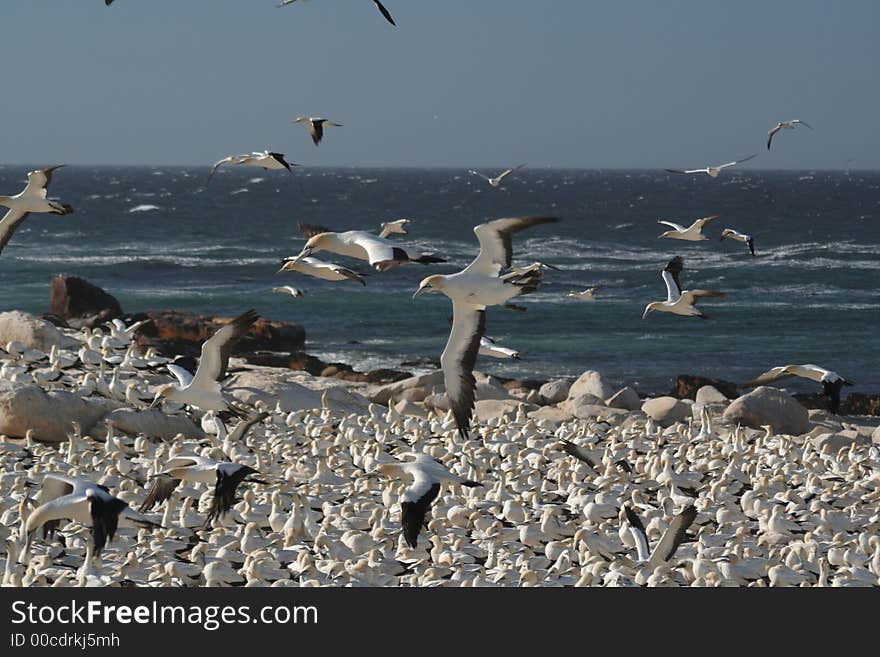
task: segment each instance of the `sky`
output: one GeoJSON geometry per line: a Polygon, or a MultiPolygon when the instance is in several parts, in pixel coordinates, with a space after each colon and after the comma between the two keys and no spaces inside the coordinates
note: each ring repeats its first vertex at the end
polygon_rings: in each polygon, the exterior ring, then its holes
{"type": "Polygon", "coordinates": [[[592,168],[702,167],[760,153],[748,166],[763,169],[880,169],[877,126],[880,3],[875,0],[692,1],[688,0],[385,0],[399,27],[388,25],[370,0],[303,0],[279,9],[276,0],[117,0],[108,8],[102,0],[1,0],[0,163],[206,165],[226,155],[270,148],[306,166],[510,166],[592,168]],[[324,116],[345,125],[329,131],[316,149],[303,126],[290,122],[299,115],[324,116]],[[766,133],[778,120],[800,118],[813,126],[776,135],[773,152],[766,152],[766,133]]]}

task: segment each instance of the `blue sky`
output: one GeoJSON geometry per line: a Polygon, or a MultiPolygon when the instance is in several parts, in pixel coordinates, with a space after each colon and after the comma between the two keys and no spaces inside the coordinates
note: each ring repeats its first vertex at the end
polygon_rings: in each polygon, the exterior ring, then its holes
{"type": "Polygon", "coordinates": [[[760,168],[880,168],[876,122],[880,101],[877,73],[880,3],[867,0],[680,1],[502,0],[385,0],[399,27],[387,25],[370,0],[307,0],[279,9],[275,0],[118,0],[108,9],[101,0],[2,0],[0,60],[5,82],[14,84],[0,105],[0,161],[8,163],[129,164],[205,164],[232,153],[268,148],[286,153],[292,161],[314,166],[497,166],[525,162],[532,166],[635,168],[702,166],[762,153],[751,165],[760,168]],[[289,121],[301,114],[326,116],[344,124],[315,149],[304,128],[289,121]],[[779,134],[770,154],[764,147],[767,131],[778,119],[803,118],[816,128],[779,134]]]}

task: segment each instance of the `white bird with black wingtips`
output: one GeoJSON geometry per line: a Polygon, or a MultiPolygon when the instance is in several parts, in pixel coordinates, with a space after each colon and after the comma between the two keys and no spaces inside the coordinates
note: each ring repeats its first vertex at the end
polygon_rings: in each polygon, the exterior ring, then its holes
{"type": "Polygon", "coordinates": [[[285,169],[290,172],[292,167],[297,167],[301,165],[294,163],[290,163],[286,161],[283,154],[267,150],[259,152],[254,152],[249,154],[233,155],[228,156],[214,163],[208,176],[207,182],[209,182],[219,167],[225,164],[253,166],[260,167],[267,170],[272,170],[285,169]]]}
{"type": "Polygon", "coordinates": [[[792,377],[802,377],[820,383],[823,387],[823,393],[831,400],[830,409],[833,413],[838,413],[840,402],[840,393],[843,386],[852,386],[853,384],[835,372],[813,364],[805,364],[803,365],[788,365],[775,367],[752,380],[741,385],[741,387],[756,387],[792,377]]]}
{"type": "Polygon", "coordinates": [[[583,301],[596,301],[595,292],[602,286],[594,286],[580,292],[572,290],[567,295],[567,297],[574,298],[583,301]]]}
{"type": "Polygon", "coordinates": [[[300,116],[292,121],[296,123],[304,123],[308,125],[311,138],[315,146],[319,145],[323,138],[325,127],[342,127],[342,124],[336,123],[325,118],[319,117],[304,117],[300,116]]]}
{"type": "Polygon", "coordinates": [[[348,268],[312,257],[289,257],[284,260],[281,268],[278,273],[286,271],[292,271],[323,280],[334,281],[354,280],[366,286],[362,275],[348,268]]]}
{"type": "Polygon", "coordinates": [[[0,254],[12,237],[15,231],[30,213],[48,213],[62,215],[73,213],[73,208],[68,204],[52,200],[47,198],[48,188],[52,180],[53,172],[65,165],[59,165],[32,171],[28,173],[28,183],[20,193],[14,196],[0,196],[0,206],[10,208],[0,222],[0,254]]]}
{"type": "Polygon", "coordinates": [[[804,121],[797,119],[785,121],[777,123],[777,125],[768,132],[767,150],[770,150],[772,141],[777,132],[783,129],[793,129],[798,125],[802,125],[812,130],[812,127],[804,121]]]}
{"type": "Polygon", "coordinates": [[[495,340],[487,336],[482,336],[480,342],[478,354],[500,359],[505,359],[520,360],[522,352],[497,344],[495,340]]]}
{"type": "Polygon", "coordinates": [[[708,166],[704,168],[684,170],[676,169],[666,169],[664,170],[670,173],[687,174],[698,174],[702,173],[707,175],[712,178],[717,178],[721,172],[726,169],[748,161],[757,156],[757,154],[753,154],[745,158],[716,166],[708,166]]]}
{"type": "Polygon", "coordinates": [[[280,287],[273,287],[272,290],[274,292],[284,294],[289,296],[293,298],[298,298],[303,297],[305,293],[301,290],[297,288],[290,286],[282,286],[280,287]]]}
{"type": "Polygon", "coordinates": [[[639,517],[627,504],[623,505],[631,536],[635,543],[639,562],[646,566],[648,573],[652,572],[656,567],[666,563],[672,558],[680,545],[686,539],[686,531],[692,524],[697,516],[697,512],[694,506],[687,506],[677,515],[673,518],[652,551],[649,554],[649,545],[646,530],[639,517]]]}
{"type": "Polygon", "coordinates": [[[704,241],[710,239],[702,233],[703,228],[709,223],[717,218],[720,215],[713,215],[695,220],[690,226],[686,228],[679,224],[665,220],[659,220],[657,223],[668,226],[673,230],[664,231],[659,237],[688,241],[704,241]]]}
{"type": "Polygon", "coordinates": [[[720,239],[722,242],[726,239],[730,239],[741,242],[747,245],[752,256],[755,256],[754,240],[750,235],[744,234],[730,228],[725,228],[722,232],[720,239]]]}
{"type": "Polygon", "coordinates": [[[666,285],[668,294],[666,301],[658,301],[649,303],[646,307],[643,316],[643,320],[651,311],[661,311],[689,317],[699,317],[703,319],[709,319],[707,315],[698,310],[695,305],[701,298],[712,297],[722,297],[725,293],[708,290],[682,290],[678,274],[683,270],[683,260],[682,256],[675,256],[667,265],[662,272],[662,277],[666,285]]]}
{"type": "MultiPolygon", "coordinates": [[[[371,0],[383,16],[391,25],[396,26],[396,24],[391,14],[379,0],[371,0]]],[[[281,3],[276,7],[283,7],[292,4],[298,0],[281,0],[281,3]]]]}
{"type": "Polygon", "coordinates": [[[557,217],[537,216],[525,216],[499,219],[478,225],[474,229],[480,244],[480,253],[463,271],[449,275],[433,275],[423,279],[413,298],[426,291],[436,290],[449,297],[453,305],[453,320],[450,335],[441,357],[441,362],[447,394],[460,437],[467,438],[474,406],[476,385],[473,369],[485,329],[485,310],[487,306],[503,305],[515,297],[536,291],[542,276],[542,267],[530,267],[501,274],[512,265],[512,235],[529,227],[559,221],[557,217]]]}
{"type": "Polygon", "coordinates": [[[505,170],[497,176],[493,177],[486,176],[474,170],[468,170],[468,172],[486,180],[492,187],[499,188],[504,178],[512,173],[525,167],[525,164],[521,164],[505,170]]]}

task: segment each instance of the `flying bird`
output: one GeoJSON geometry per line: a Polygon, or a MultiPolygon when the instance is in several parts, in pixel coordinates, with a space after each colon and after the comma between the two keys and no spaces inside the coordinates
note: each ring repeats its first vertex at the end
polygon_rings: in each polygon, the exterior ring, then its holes
{"type": "Polygon", "coordinates": [[[768,132],[767,149],[770,150],[772,141],[777,132],[783,129],[793,129],[798,125],[803,125],[808,128],[813,129],[810,125],[803,121],[798,119],[794,119],[792,120],[784,121],[777,123],[777,125],[768,132]]]}
{"type": "Polygon", "coordinates": [[[286,169],[291,172],[291,167],[296,167],[300,166],[299,164],[289,163],[285,160],[283,154],[266,150],[259,152],[254,152],[250,154],[232,155],[226,157],[213,164],[207,180],[209,182],[219,167],[225,164],[256,166],[268,170],[286,169]]]}
{"type": "Polygon", "coordinates": [[[171,364],[166,368],[178,379],[178,383],[171,383],[160,386],[157,390],[151,408],[158,406],[163,399],[190,405],[205,411],[234,411],[223,396],[220,381],[224,378],[230,355],[236,344],[251,328],[259,318],[255,310],[249,310],[221,328],[210,338],[203,343],[201,350],[201,356],[194,376],[182,367],[171,364]]]}
{"type": "Polygon", "coordinates": [[[495,340],[487,336],[481,337],[478,354],[500,359],[506,359],[519,360],[522,355],[520,351],[498,345],[495,340]]]}
{"type": "Polygon", "coordinates": [[[744,243],[747,245],[752,256],[755,256],[754,239],[749,235],[744,234],[730,228],[726,228],[722,231],[720,240],[730,239],[744,243]]]}
{"type": "Polygon", "coordinates": [[[559,221],[557,217],[537,216],[501,218],[474,227],[480,246],[480,253],[463,271],[449,275],[432,275],[422,280],[413,298],[424,292],[434,290],[441,292],[452,300],[453,310],[452,329],[441,358],[446,390],[459,433],[463,440],[467,438],[475,401],[475,381],[473,369],[485,329],[485,310],[487,306],[503,305],[515,297],[536,291],[543,273],[541,264],[502,273],[503,269],[510,269],[512,261],[512,237],[516,233],[530,227],[559,221]]]}
{"type": "Polygon", "coordinates": [[[299,229],[307,241],[301,253],[292,260],[294,265],[304,258],[321,251],[329,251],[336,254],[367,261],[378,271],[386,271],[396,266],[410,262],[414,262],[422,264],[441,263],[446,261],[431,254],[410,252],[387,239],[366,231],[355,230],[343,232],[334,232],[322,226],[299,223],[299,229]]]}
{"type": "Polygon", "coordinates": [[[713,178],[717,178],[722,170],[726,169],[750,160],[754,158],[758,154],[753,154],[745,158],[739,160],[716,166],[709,166],[704,168],[698,169],[681,170],[677,169],[666,169],[664,170],[670,173],[687,174],[696,174],[703,173],[713,178]]]}
{"type": "Polygon", "coordinates": [[[309,276],[330,281],[355,280],[366,286],[362,275],[352,270],[333,263],[326,262],[314,257],[290,257],[285,259],[279,273],[285,271],[294,271],[309,276]]]}
{"type": "Polygon", "coordinates": [[[594,286],[580,292],[576,291],[570,291],[567,295],[567,297],[576,298],[583,301],[596,301],[594,294],[601,286],[594,286]]]}
{"type": "Polygon", "coordinates": [[[813,364],[806,364],[802,365],[788,365],[775,367],[752,380],[741,385],[741,387],[755,387],[796,376],[817,382],[822,385],[823,393],[830,399],[830,409],[832,413],[838,413],[840,404],[840,393],[843,386],[852,386],[853,384],[835,372],[813,364]]]}
{"type": "MultiPolygon", "coordinates": [[[[372,0],[385,19],[394,26],[397,26],[391,14],[383,5],[379,0],[372,0]]],[[[282,0],[280,4],[276,7],[283,7],[293,3],[298,0],[282,0]]]]}
{"type": "Polygon", "coordinates": [[[413,221],[407,218],[403,218],[393,221],[381,223],[379,236],[382,238],[386,238],[393,234],[407,234],[408,232],[406,227],[413,221]]]}
{"type": "Polygon", "coordinates": [[[473,170],[467,170],[472,174],[482,178],[488,182],[493,187],[500,187],[502,180],[510,174],[526,166],[524,163],[511,168],[507,169],[495,177],[490,177],[473,170]]]}
{"type": "Polygon", "coordinates": [[[316,146],[322,141],[325,127],[342,127],[342,124],[336,123],[324,118],[316,117],[298,117],[292,122],[300,123],[304,123],[308,125],[310,134],[313,142],[316,146]]]}
{"type": "Polygon", "coordinates": [[[283,286],[279,287],[273,287],[271,291],[278,293],[286,294],[294,298],[298,298],[304,296],[305,293],[301,290],[297,288],[290,286],[283,286]]]}
{"type": "Polygon", "coordinates": [[[646,307],[643,316],[643,320],[652,311],[662,311],[684,316],[699,317],[703,319],[708,319],[707,315],[698,310],[695,306],[699,299],[705,297],[722,297],[725,293],[708,290],[682,290],[679,278],[680,273],[683,269],[683,260],[682,256],[675,256],[667,265],[662,272],[662,277],[666,285],[668,294],[666,301],[658,301],[649,303],[646,307]]]}
{"type": "Polygon", "coordinates": [[[18,227],[31,212],[38,213],[48,213],[62,215],[73,213],[73,208],[68,204],[48,199],[47,194],[52,178],[53,172],[65,165],[57,165],[51,167],[35,170],[28,173],[28,183],[20,193],[14,196],[0,196],[0,206],[10,208],[0,222],[0,254],[18,227]]]}
{"type": "Polygon", "coordinates": [[[673,228],[662,233],[659,237],[689,241],[704,241],[710,239],[702,233],[702,229],[709,223],[718,218],[718,214],[695,220],[690,226],[686,228],[679,224],[664,220],[659,220],[658,223],[673,228]]]}
{"type": "Polygon", "coordinates": [[[412,461],[399,461],[380,463],[367,477],[376,477],[380,475],[399,477],[408,476],[412,481],[411,485],[404,491],[400,499],[401,513],[401,524],[406,542],[411,548],[416,548],[421,527],[425,524],[426,515],[432,503],[438,497],[442,483],[459,484],[466,487],[477,487],[483,484],[453,474],[440,462],[425,453],[402,453],[402,457],[413,457],[412,461]]]}
{"type": "Polygon", "coordinates": [[[639,517],[628,505],[624,504],[624,510],[631,534],[636,546],[639,561],[651,572],[658,566],[669,561],[674,555],[680,545],[687,537],[686,531],[693,523],[697,516],[697,512],[694,506],[687,506],[677,515],[673,518],[652,551],[649,554],[649,545],[645,528],[639,517]]]}

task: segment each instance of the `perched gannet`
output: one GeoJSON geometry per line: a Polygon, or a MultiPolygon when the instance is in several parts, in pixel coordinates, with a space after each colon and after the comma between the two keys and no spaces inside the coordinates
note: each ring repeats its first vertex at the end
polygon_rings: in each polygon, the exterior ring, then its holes
{"type": "Polygon", "coordinates": [[[65,165],[59,165],[32,171],[28,173],[28,183],[20,193],[14,196],[0,196],[0,206],[10,208],[0,222],[0,253],[4,248],[18,227],[26,218],[29,213],[49,213],[63,215],[73,213],[73,208],[68,204],[47,199],[47,191],[52,179],[53,172],[65,165]]]}
{"type": "Polygon", "coordinates": [[[126,502],[112,495],[106,487],[85,479],[70,477],[55,473],[50,473],[45,475],[36,498],[37,507],[28,515],[25,527],[25,553],[28,550],[33,533],[42,526],[44,537],[54,531],[62,519],[72,520],[91,527],[95,552],[99,554],[108,541],[113,539],[120,519],[141,527],[159,527],[159,525],[142,514],[131,509],[126,502]]]}
{"type": "Polygon", "coordinates": [[[296,167],[301,165],[294,163],[288,163],[284,158],[283,154],[266,150],[259,152],[254,152],[250,154],[232,155],[224,158],[214,163],[208,176],[207,182],[209,182],[218,168],[225,164],[256,166],[269,170],[278,169],[286,169],[291,172],[291,167],[296,167]]]}
{"type": "Polygon", "coordinates": [[[752,256],[755,256],[754,239],[749,235],[740,233],[733,229],[725,228],[722,232],[720,239],[722,241],[726,239],[731,239],[745,243],[748,247],[752,256]]]}
{"type": "Polygon", "coordinates": [[[342,124],[336,123],[324,118],[318,117],[298,117],[292,121],[298,123],[304,123],[308,125],[310,134],[313,141],[316,146],[322,141],[325,127],[342,127],[342,124]]]}
{"type": "Polygon", "coordinates": [[[525,164],[521,164],[504,171],[495,177],[490,177],[473,170],[468,170],[468,172],[484,179],[493,187],[500,187],[502,180],[510,174],[526,166],[525,164]]]}
{"type": "Polygon", "coordinates": [[[449,297],[453,304],[453,323],[449,338],[441,357],[441,362],[447,394],[460,436],[467,438],[475,400],[475,381],[473,369],[485,327],[485,307],[505,304],[514,297],[535,291],[542,276],[542,268],[538,266],[520,269],[501,275],[502,270],[510,268],[512,260],[512,235],[529,227],[559,221],[557,217],[537,216],[501,218],[474,227],[480,246],[480,253],[463,271],[449,275],[433,275],[422,280],[413,298],[426,291],[437,290],[449,297]]]}
{"type": "Polygon", "coordinates": [[[656,567],[669,561],[674,555],[680,545],[686,538],[686,532],[697,516],[697,512],[694,506],[687,506],[677,515],[673,518],[650,554],[646,530],[638,515],[627,504],[623,505],[631,534],[636,546],[639,562],[645,564],[649,570],[653,571],[656,567]]]}
{"type": "Polygon", "coordinates": [[[400,461],[381,463],[367,476],[376,476],[380,475],[401,477],[408,474],[413,483],[405,490],[400,499],[401,511],[401,523],[407,545],[416,549],[418,536],[430,506],[439,494],[442,483],[454,483],[469,487],[483,486],[482,484],[453,474],[441,463],[427,454],[421,453],[402,453],[401,457],[413,457],[412,461],[400,461]]]}
{"type": "Polygon", "coordinates": [[[704,173],[713,178],[717,178],[721,171],[725,169],[753,159],[758,154],[753,154],[743,159],[716,166],[709,166],[699,169],[682,170],[674,169],[666,169],[664,170],[671,173],[690,174],[695,174],[704,173]]]}
{"type": "Polygon", "coordinates": [[[710,239],[702,234],[702,228],[719,216],[718,214],[695,220],[688,228],[676,223],[664,220],[659,220],[658,223],[672,228],[672,230],[665,231],[658,237],[675,239],[687,241],[704,241],[710,239]]]}
{"type": "Polygon", "coordinates": [[[273,287],[272,290],[273,292],[285,294],[290,296],[296,298],[304,296],[304,292],[300,289],[289,286],[283,286],[281,287],[273,287]]]}
{"type": "Polygon", "coordinates": [[[567,295],[567,297],[575,298],[580,300],[587,301],[594,301],[596,300],[594,295],[597,290],[601,288],[601,286],[594,286],[580,292],[576,291],[570,291],[567,295]]]}
{"type": "Polygon", "coordinates": [[[328,251],[345,256],[367,261],[379,271],[386,271],[396,266],[409,262],[416,262],[421,264],[442,263],[447,261],[426,253],[414,254],[377,235],[364,231],[333,232],[325,227],[300,223],[299,229],[307,241],[301,253],[293,259],[294,265],[304,258],[321,251],[328,251]]]}
{"type": "Polygon", "coordinates": [[[808,128],[812,129],[812,127],[802,120],[795,119],[777,123],[777,125],[768,132],[767,149],[770,150],[772,141],[776,133],[783,129],[793,129],[798,125],[803,125],[808,128]]]}
{"type": "MultiPolygon", "coordinates": [[[[391,14],[383,5],[379,0],[372,0],[385,19],[394,26],[397,26],[391,14]]],[[[293,3],[298,0],[281,0],[281,3],[276,7],[283,7],[293,3]]]]}
{"type": "Polygon", "coordinates": [[[695,306],[699,299],[705,297],[722,297],[725,293],[708,290],[681,290],[679,275],[683,268],[683,260],[682,256],[676,256],[667,264],[662,273],[662,277],[667,287],[668,296],[666,301],[651,302],[646,306],[643,316],[643,320],[650,312],[655,310],[685,316],[699,317],[703,319],[708,319],[707,315],[698,310],[695,306]]]}
{"type": "Polygon", "coordinates": [[[845,379],[835,372],[812,364],[788,365],[775,367],[754,379],[741,385],[741,387],[756,387],[795,376],[809,379],[822,384],[823,392],[830,400],[830,410],[834,413],[838,413],[840,402],[840,393],[843,386],[852,386],[853,383],[845,379]]]}
{"type": "Polygon", "coordinates": [[[163,398],[196,407],[202,410],[224,411],[231,410],[222,393],[220,380],[224,377],[230,354],[235,345],[250,329],[259,318],[255,310],[249,310],[221,328],[209,339],[203,342],[199,364],[194,376],[183,368],[175,365],[167,365],[168,369],[178,380],[177,384],[171,383],[160,386],[157,390],[151,407],[156,407],[163,398]]]}
{"type": "Polygon", "coordinates": [[[362,275],[352,270],[333,263],[326,262],[314,257],[290,257],[284,259],[283,264],[279,272],[292,271],[324,280],[335,281],[340,281],[348,279],[358,281],[363,285],[367,285],[362,275]]]}
{"type": "Polygon", "coordinates": [[[386,238],[393,234],[408,234],[406,227],[413,221],[407,218],[403,218],[393,221],[381,223],[379,237],[386,238]]]}
{"type": "Polygon", "coordinates": [[[501,359],[508,359],[519,360],[521,357],[521,352],[516,350],[498,345],[493,339],[487,336],[483,336],[480,340],[480,344],[478,354],[501,359]]]}

